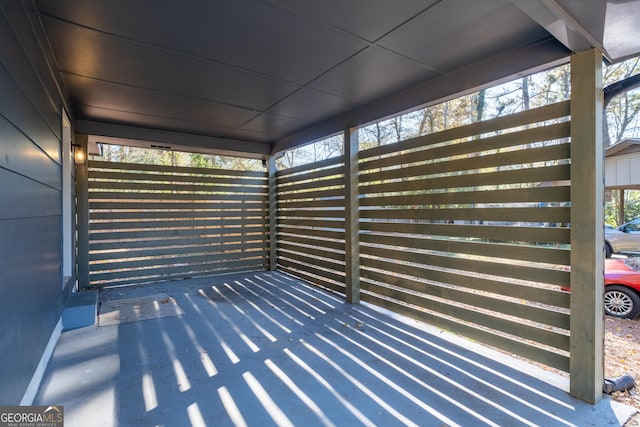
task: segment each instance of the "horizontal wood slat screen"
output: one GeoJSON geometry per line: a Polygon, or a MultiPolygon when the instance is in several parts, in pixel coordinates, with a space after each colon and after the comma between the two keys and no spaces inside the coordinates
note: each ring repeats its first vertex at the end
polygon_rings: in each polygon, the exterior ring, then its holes
{"type": "Polygon", "coordinates": [[[268,261],[268,212],[266,172],[208,169],[90,161],[89,166],[89,244],[90,286],[96,287],[173,280],[237,271],[264,270],[268,261]]]}
{"type": "Polygon", "coordinates": [[[569,295],[564,289],[569,288],[570,242],[570,173],[569,110],[568,101],[366,150],[359,153],[361,299],[566,371],[569,371],[569,295]]]}
{"type": "Polygon", "coordinates": [[[344,173],[343,157],[339,157],[279,171],[277,172],[278,268],[313,283],[344,293],[345,289],[345,216],[344,173]]]}

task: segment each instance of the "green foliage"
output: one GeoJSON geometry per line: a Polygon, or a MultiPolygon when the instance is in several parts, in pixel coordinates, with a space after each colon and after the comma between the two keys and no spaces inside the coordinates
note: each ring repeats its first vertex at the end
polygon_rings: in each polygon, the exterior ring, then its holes
{"type": "MultiPolygon", "coordinates": [[[[605,224],[616,226],[622,225],[618,221],[618,191],[612,190],[608,190],[605,194],[604,219],[605,224]]],[[[625,217],[623,223],[625,223],[637,218],[640,218],[640,190],[626,190],[624,203],[625,217]]]]}
{"type": "Polygon", "coordinates": [[[607,225],[618,226],[618,203],[616,193],[612,191],[606,191],[605,195],[604,214],[604,223],[607,225]]]}
{"type": "Polygon", "coordinates": [[[205,168],[209,168],[213,167],[213,163],[211,157],[212,156],[209,156],[197,153],[195,153],[191,155],[190,162],[190,166],[192,167],[205,168]]]}
{"type": "Polygon", "coordinates": [[[629,191],[628,195],[625,199],[625,222],[627,222],[640,217],[640,192],[636,191],[629,191]]]}
{"type": "Polygon", "coordinates": [[[157,165],[191,167],[219,169],[246,170],[263,170],[264,168],[261,161],[256,159],[249,159],[234,157],[163,150],[134,147],[111,145],[104,144],[103,149],[103,156],[99,157],[93,155],[92,159],[115,162],[149,164],[157,165]]]}

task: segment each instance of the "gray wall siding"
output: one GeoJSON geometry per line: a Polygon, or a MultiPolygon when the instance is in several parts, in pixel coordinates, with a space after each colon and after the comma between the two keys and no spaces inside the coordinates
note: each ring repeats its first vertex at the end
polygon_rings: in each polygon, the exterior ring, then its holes
{"type": "Polygon", "coordinates": [[[60,317],[64,301],[70,289],[62,290],[61,263],[61,211],[60,110],[62,103],[59,95],[51,90],[56,84],[39,49],[31,24],[24,11],[22,2],[1,2],[0,7],[0,321],[2,328],[0,339],[0,404],[15,404],[19,403],[36,369],[38,363],[60,317]]]}

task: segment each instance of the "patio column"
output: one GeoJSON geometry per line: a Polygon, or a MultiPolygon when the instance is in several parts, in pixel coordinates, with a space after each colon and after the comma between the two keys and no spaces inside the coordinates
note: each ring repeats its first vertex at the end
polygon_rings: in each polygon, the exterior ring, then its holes
{"type": "Polygon", "coordinates": [[[596,48],[573,55],[571,59],[571,268],[570,327],[570,394],[590,403],[597,403],[602,397],[604,362],[603,266],[604,262],[603,246],[604,160],[602,114],[603,102],[602,79],[602,55],[596,48]]]}
{"type": "MultiPolygon", "coordinates": [[[[80,290],[85,289],[89,286],[89,215],[88,192],[88,162],[85,155],[85,160],[81,163],[75,163],[76,177],[76,204],[77,226],[77,273],[78,287],[80,290]]],[[[76,133],[73,142],[74,146],[80,146],[84,153],[88,153],[88,135],[76,133]]]]}
{"type": "Polygon", "coordinates": [[[356,304],[360,302],[360,280],[359,223],[359,177],[358,154],[359,148],[358,129],[352,128],[344,130],[345,195],[345,270],[346,299],[349,303],[356,304]]]}
{"type": "Polygon", "coordinates": [[[269,240],[269,269],[274,272],[277,268],[277,189],[276,174],[277,170],[276,163],[276,155],[270,155],[267,159],[268,189],[269,240]]]}

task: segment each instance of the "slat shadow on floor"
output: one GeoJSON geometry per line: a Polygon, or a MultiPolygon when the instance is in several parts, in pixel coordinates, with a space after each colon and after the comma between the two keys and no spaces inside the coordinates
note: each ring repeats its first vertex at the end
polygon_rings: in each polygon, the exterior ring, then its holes
{"type": "Polygon", "coordinates": [[[36,404],[64,404],[66,426],[178,426],[271,425],[382,426],[413,425],[418,426],[619,425],[613,402],[606,400],[595,407],[573,399],[563,390],[542,379],[539,370],[515,370],[513,361],[492,351],[477,353],[476,346],[443,333],[385,314],[366,305],[347,305],[342,297],[301,282],[283,273],[259,272],[136,287],[106,289],[100,293],[106,308],[118,300],[139,299],[149,295],[167,295],[179,309],[157,318],[75,330],[63,333],[46,373],[36,404]]]}

